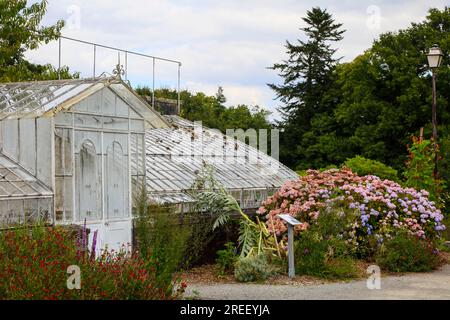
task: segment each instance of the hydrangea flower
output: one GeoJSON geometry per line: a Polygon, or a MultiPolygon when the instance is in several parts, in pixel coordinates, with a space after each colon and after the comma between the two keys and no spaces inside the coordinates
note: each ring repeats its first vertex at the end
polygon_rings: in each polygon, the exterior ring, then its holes
{"type": "MultiPolygon", "coordinates": [[[[263,202],[257,213],[266,216],[268,228],[270,232],[283,236],[287,230],[285,223],[276,216],[280,214],[289,214],[306,223],[301,229],[314,222],[317,218],[321,209],[335,201],[340,201],[351,210],[355,210],[359,215],[359,219],[352,224],[348,233],[350,238],[360,235],[374,235],[378,239],[387,239],[399,228],[405,228],[419,237],[426,238],[435,238],[445,227],[442,223],[443,215],[434,202],[428,198],[429,194],[425,189],[419,191],[412,188],[404,188],[397,183],[389,180],[384,180],[372,175],[362,177],[345,168],[340,170],[333,169],[322,172],[308,169],[307,174],[296,180],[288,181],[272,196],[263,202]]],[[[297,232],[301,232],[300,228],[296,228],[297,232]]]]}

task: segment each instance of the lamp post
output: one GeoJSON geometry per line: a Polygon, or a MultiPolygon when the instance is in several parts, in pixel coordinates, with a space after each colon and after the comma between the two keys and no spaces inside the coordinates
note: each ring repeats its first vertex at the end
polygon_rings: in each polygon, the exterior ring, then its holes
{"type": "Polygon", "coordinates": [[[435,44],[429,51],[427,55],[428,64],[432,72],[432,116],[433,136],[435,159],[434,176],[436,180],[438,177],[438,158],[437,145],[438,141],[437,126],[437,108],[436,85],[436,69],[440,66],[442,59],[443,55],[441,49],[435,44]]]}

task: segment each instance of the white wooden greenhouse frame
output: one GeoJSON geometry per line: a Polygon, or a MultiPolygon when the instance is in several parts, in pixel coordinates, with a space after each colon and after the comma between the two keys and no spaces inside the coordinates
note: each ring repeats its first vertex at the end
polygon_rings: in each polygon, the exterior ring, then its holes
{"type": "Polygon", "coordinates": [[[188,192],[204,162],[209,163],[215,168],[217,178],[236,198],[243,208],[257,208],[262,200],[282,185],[284,181],[296,178],[296,174],[272,158],[238,141],[230,140],[223,135],[207,128],[203,130],[201,144],[192,149],[193,134],[193,123],[176,116],[162,116],[137,95],[119,76],[77,80],[42,81],[0,84],[0,220],[4,226],[43,218],[55,224],[82,224],[86,222],[91,231],[98,230],[98,248],[108,247],[114,249],[132,241],[132,207],[133,191],[145,182],[149,196],[157,202],[178,204],[182,211],[188,211],[192,199],[188,192]],[[255,164],[244,162],[253,153],[258,160],[255,164]],[[228,148],[229,152],[218,158],[216,153],[228,148]]]}

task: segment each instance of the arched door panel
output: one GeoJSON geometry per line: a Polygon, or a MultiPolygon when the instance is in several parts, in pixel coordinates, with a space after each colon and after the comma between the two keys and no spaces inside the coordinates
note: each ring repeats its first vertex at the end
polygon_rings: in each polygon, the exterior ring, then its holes
{"type": "Polygon", "coordinates": [[[101,177],[99,169],[100,163],[100,155],[97,154],[95,144],[89,140],[85,140],[81,145],[79,151],[75,154],[76,162],[76,196],[78,220],[83,221],[86,217],[86,220],[98,220],[102,219],[101,192],[101,177]]]}
{"type": "Polygon", "coordinates": [[[127,202],[128,194],[127,182],[128,170],[128,161],[127,157],[124,153],[122,146],[119,142],[114,141],[107,147],[105,163],[105,183],[106,211],[107,219],[116,219],[126,217],[128,216],[127,202]]]}

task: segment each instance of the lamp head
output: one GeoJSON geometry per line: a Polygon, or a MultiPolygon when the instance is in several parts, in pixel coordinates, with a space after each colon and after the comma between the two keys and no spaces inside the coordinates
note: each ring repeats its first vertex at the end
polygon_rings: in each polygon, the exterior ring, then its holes
{"type": "Polygon", "coordinates": [[[428,63],[429,67],[432,69],[438,68],[440,65],[441,64],[443,55],[441,49],[436,45],[434,45],[429,51],[427,55],[428,63]]]}

